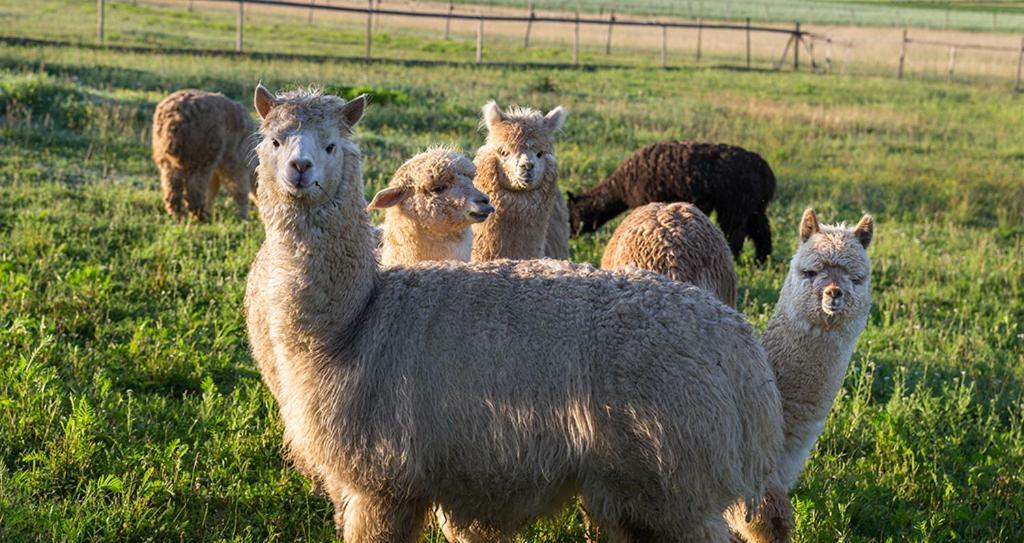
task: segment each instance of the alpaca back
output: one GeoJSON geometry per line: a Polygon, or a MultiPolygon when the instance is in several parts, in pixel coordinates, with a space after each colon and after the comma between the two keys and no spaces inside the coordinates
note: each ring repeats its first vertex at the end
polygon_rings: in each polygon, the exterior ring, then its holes
{"type": "Polygon", "coordinates": [[[155,109],[152,126],[152,150],[154,160],[159,164],[165,164],[184,170],[198,170],[215,167],[223,160],[240,160],[245,162],[251,149],[247,145],[255,127],[246,109],[240,104],[220,94],[188,89],[173,93],[161,101],[155,109]]]}
{"type": "Polygon", "coordinates": [[[697,207],[684,203],[652,203],[638,208],[629,214],[617,228],[605,249],[601,263],[603,269],[616,269],[631,266],[656,272],[676,281],[691,283],[712,293],[725,304],[735,308],[736,286],[736,275],[729,248],[723,235],[697,207]]]}

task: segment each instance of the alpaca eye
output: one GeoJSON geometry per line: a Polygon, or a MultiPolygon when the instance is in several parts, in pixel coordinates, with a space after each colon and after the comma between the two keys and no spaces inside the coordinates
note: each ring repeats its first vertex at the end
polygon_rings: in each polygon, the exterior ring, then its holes
{"type": "Polygon", "coordinates": [[[332,154],[335,149],[335,144],[331,143],[325,149],[328,154],[332,154]]]}
{"type": "Polygon", "coordinates": [[[439,194],[444,191],[446,187],[442,185],[437,185],[430,187],[429,191],[433,194],[439,194]]]}
{"type": "Polygon", "coordinates": [[[544,151],[540,151],[536,153],[537,158],[542,158],[544,153],[542,152],[544,151]]]}
{"type": "Polygon", "coordinates": [[[853,284],[858,286],[864,283],[864,279],[862,278],[856,278],[852,280],[852,282],[853,284]]]}
{"type": "Polygon", "coordinates": [[[812,278],[816,276],[816,271],[812,270],[804,270],[802,273],[803,277],[808,279],[812,278]]]}
{"type": "Polygon", "coordinates": [[[275,139],[272,139],[272,143],[274,148],[278,148],[280,145],[279,141],[275,139]]]}

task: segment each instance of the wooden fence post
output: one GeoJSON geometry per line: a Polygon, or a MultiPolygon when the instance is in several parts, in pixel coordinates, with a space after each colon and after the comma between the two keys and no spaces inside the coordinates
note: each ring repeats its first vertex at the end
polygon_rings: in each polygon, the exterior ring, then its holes
{"type": "Polygon", "coordinates": [[[580,20],[579,13],[578,10],[575,14],[574,34],[573,51],[573,65],[579,65],[579,58],[580,36],[580,20]]]}
{"type": "Polygon", "coordinates": [[[236,39],[236,52],[240,53],[243,51],[244,17],[244,0],[239,0],[238,5],[236,39]]]}
{"type": "Polygon", "coordinates": [[[908,39],[908,30],[904,27],[902,35],[901,46],[899,54],[898,69],[898,79],[902,80],[904,73],[904,67],[906,51],[908,39]]]}
{"type": "Polygon", "coordinates": [[[189,0],[187,8],[187,10],[190,14],[193,10],[193,0],[189,0]]]}
{"type": "Polygon", "coordinates": [[[613,28],[615,23],[615,14],[613,10],[610,15],[607,35],[606,46],[606,55],[610,55],[611,51],[612,39],[613,28]]]}
{"type": "Polygon", "coordinates": [[[831,73],[832,69],[832,38],[830,34],[826,36],[826,55],[825,59],[826,65],[826,73],[831,73]]]}
{"type": "Polygon", "coordinates": [[[448,7],[448,15],[446,19],[445,28],[444,39],[449,41],[450,37],[451,16],[453,12],[454,8],[453,2],[449,0],[448,7]]]}
{"type": "Polygon", "coordinates": [[[530,40],[532,26],[532,22],[535,15],[534,6],[533,2],[530,2],[529,7],[528,19],[524,39],[524,48],[528,48],[530,40]]]}
{"type": "Polygon", "coordinates": [[[310,5],[307,20],[307,24],[312,24],[313,20],[314,11],[316,0],[310,0],[310,5]]]}
{"type": "Polygon", "coordinates": [[[746,66],[749,70],[751,67],[751,18],[747,16],[746,21],[746,28],[745,32],[746,36],[746,66]]]}
{"type": "Polygon", "coordinates": [[[696,59],[697,63],[701,61],[702,38],[703,18],[699,18],[698,21],[697,36],[696,59]]]}
{"type": "Polygon", "coordinates": [[[799,59],[799,50],[802,39],[800,28],[800,23],[796,21],[794,36],[793,34],[794,42],[794,49],[793,66],[795,71],[799,71],[800,66],[799,59]]]}
{"type": "Polygon", "coordinates": [[[1021,89],[1022,63],[1024,63],[1024,38],[1022,38],[1020,51],[1019,53],[1016,74],[1015,87],[1015,91],[1019,92],[1021,89]]]}
{"type": "Polygon", "coordinates": [[[98,17],[97,24],[97,39],[100,44],[104,43],[104,36],[105,14],[105,0],[97,0],[98,17]]]}
{"type": "Polygon", "coordinates": [[[662,34],[661,61],[661,65],[662,69],[667,68],[667,26],[663,25],[661,26],[662,34]]]}
{"type": "Polygon", "coordinates": [[[482,15],[479,17],[478,24],[476,46],[476,63],[482,63],[483,52],[484,20],[482,15]]]}
{"type": "Polygon", "coordinates": [[[840,73],[845,75],[847,71],[850,51],[852,48],[852,43],[847,43],[844,50],[843,65],[840,73]]]}
{"type": "Polygon", "coordinates": [[[366,50],[365,54],[366,60],[370,60],[372,57],[372,44],[373,22],[373,0],[368,0],[367,22],[366,33],[366,50]]]}
{"type": "Polygon", "coordinates": [[[949,57],[947,71],[947,82],[951,82],[953,78],[955,66],[955,62],[957,50],[957,46],[951,46],[949,49],[949,57]]]}

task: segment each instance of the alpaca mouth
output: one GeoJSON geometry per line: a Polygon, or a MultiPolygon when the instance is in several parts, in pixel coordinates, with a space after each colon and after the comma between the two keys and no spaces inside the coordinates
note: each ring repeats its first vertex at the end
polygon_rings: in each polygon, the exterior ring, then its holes
{"type": "Polygon", "coordinates": [[[834,315],[842,312],[845,307],[845,305],[842,301],[838,300],[832,300],[826,299],[821,302],[821,308],[824,313],[829,316],[834,316],[834,315]]]}
{"type": "Polygon", "coordinates": [[[477,223],[482,222],[487,219],[490,215],[490,213],[476,212],[471,211],[467,213],[468,216],[472,221],[477,223]]]}

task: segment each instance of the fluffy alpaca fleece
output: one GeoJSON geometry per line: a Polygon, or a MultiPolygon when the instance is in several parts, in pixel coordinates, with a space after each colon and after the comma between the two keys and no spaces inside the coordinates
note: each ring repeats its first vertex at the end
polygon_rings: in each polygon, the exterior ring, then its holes
{"type": "Polygon", "coordinates": [[[376,262],[363,190],[360,154],[350,134],[363,112],[364,102],[300,91],[276,97],[259,86],[256,103],[262,117],[258,204],[267,234],[248,286],[264,291],[265,322],[247,322],[250,332],[265,323],[286,441],[334,499],[338,529],[349,543],[416,541],[431,504],[439,504],[449,516],[446,530],[460,538],[484,533],[506,538],[534,517],[557,510],[574,494],[581,494],[594,520],[618,540],[725,541],[728,536],[721,514],[737,498],[759,496],[782,445],[780,398],[764,351],[745,319],[701,290],[640,270],[612,273],[550,260],[469,264],[448,261],[380,269],[376,262]],[[300,173],[289,165],[308,158],[313,163],[300,173]]]}
{"type": "Polygon", "coordinates": [[[177,220],[183,219],[187,214],[198,220],[208,219],[219,188],[222,184],[232,194],[241,218],[248,218],[249,192],[255,192],[254,169],[249,163],[255,126],[246,108],[221,94],[189,89],[175,92],[163,99],[154,110],[152,129],[152,156],[160,171],[165,209],[177,220]]]}
{"type": "Polygon", "coordinates": [[[543,255],[548,258],[560,260],[569,260],[571,255],[569,245],[570,230],[569,219],[569,211],[564,196],[560,192],[555,197],[546,236],[543,255]]]}
{"type": "Polygon", "coordinates": [[[652,203],[638,208],[630,213],[617,228],[605,249],[601,263],[603,269],[618,269],[631,266],[656,272],[676,281],[687,282],[709,291],[730,307],[735,307],[736,287],[736,273],[724,236],[697,207],[686,203],[652,203]]]}
{"type": "Polygon", "coordinates": [[[477,152],[474,161],[478,171],[474,184],[488,195],[496,211],[489,220],[474,226],[473,261],[484,261],[502,258],[515,259],[531,259],[544,257],[549,224],[556,198],[560,196],[557,184],[557,165],[554,152],[554,135],[563,125],[568,112],[560,106],[543,115],[538,111],[527,108],[512,108],[507,112],[502,111],[493,100],[483,107],[483,123],[488,131],[486,143],[477,152]]]}
{"type": "Polygon", "coordinates": [[[569,195],[571,229],[577,233],[592,232],[625,210],[649,203],[681,201],[693,203],[707,215],[717,211],[717,219],[734,256],[740,255],[746,237],[753,239],[757,261],[764,261],[772,251],[771,234],[766,208],[774,196],[776,181],[770,166],[758,155],[735,146],[676,141],[654,143],[639,150],[623,161],[607,179],[579,196],[569,195]]]}
{"type": "Polygon", "coordinates": [[[742,504],[730,509],[730,526],[751,542],[788,541],[793,525],[788,492],[794,485],[822,429],[844,377],[857,340],[866,325],[871,305],[870,281],[871,267],[866,250],[873,237],[873,218],[865,214],[855,227],[820,225],[813,210],[806,209],[800,223],[800,245],[793,258],[776,307],[762,339],[782,394],[785,437],[784,453],[770,482],[764,505],[749,524],[745,520],[745,511],[742,504]]]}
{"type": "Polygon", "coordinates": [[[473,237],[471,225],[485,220],[494,210],[486,196],[472,185],[476,172],[472,162],[458,151],[445,148],[432,148],[415,156],[399,168],[387,188],[377,193],[368,209],[385,209],[385,220],[382,226],[381,264],[385,266],[403,265],[432,260],[449,260],[470,261],[473,237]]]}

